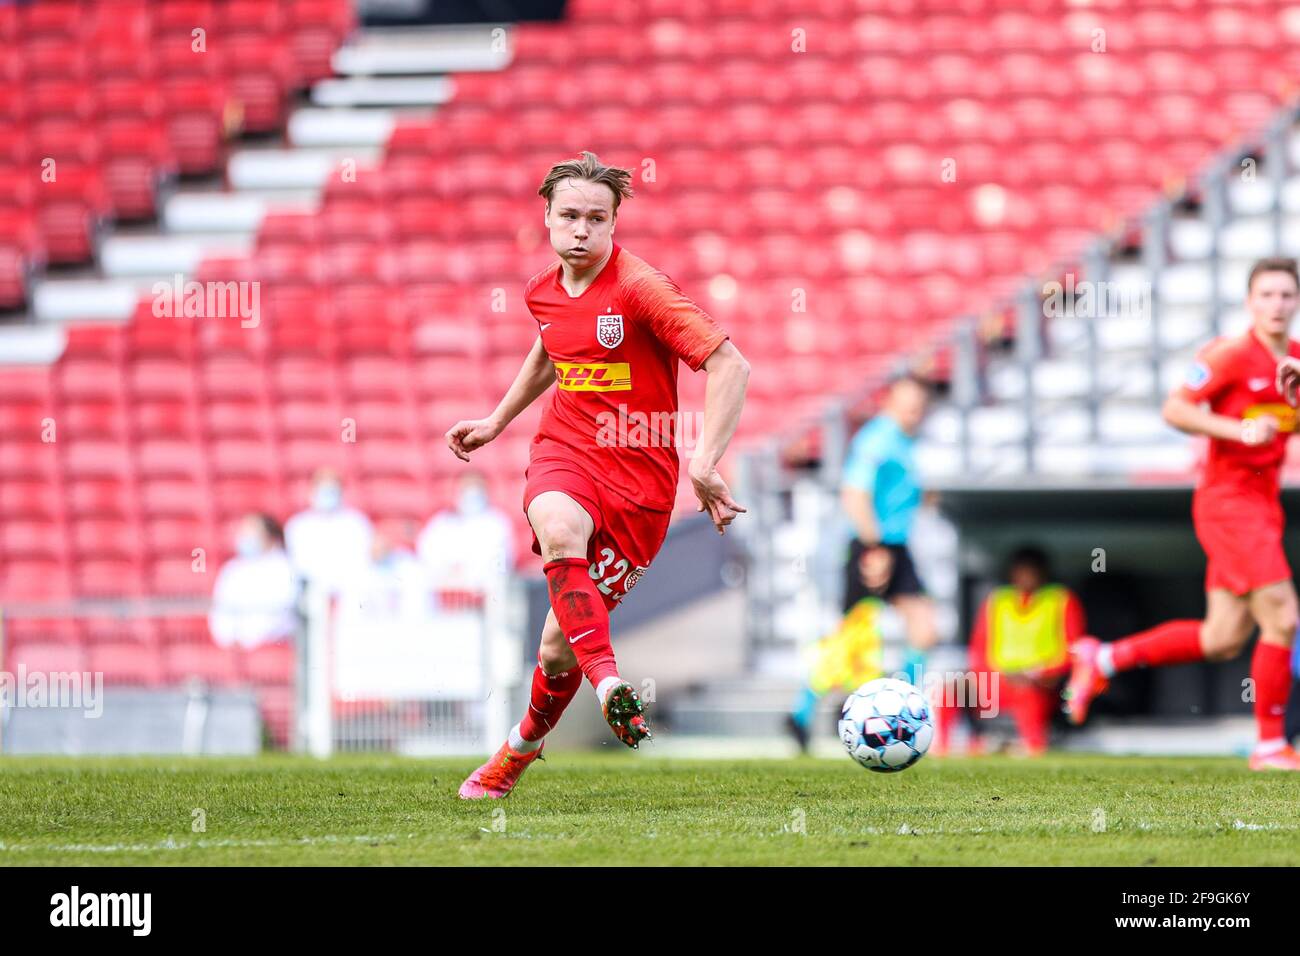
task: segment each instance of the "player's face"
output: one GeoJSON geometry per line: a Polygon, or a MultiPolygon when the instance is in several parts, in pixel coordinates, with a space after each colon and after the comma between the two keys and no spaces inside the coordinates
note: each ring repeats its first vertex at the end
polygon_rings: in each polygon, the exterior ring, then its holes
{"type": "Polygon", "coordinates": [[[544,220],[549,230],[551,244],[559,256],[575,270],[582,270],[600,263],[610,252],[615,223],[613,191],[607,185],[570,179],[558,185],[554,192],[544,220]]]}
{"type": "Polygon", "coordinates": [[[1263,272],[1255,277],[1247,298],[1247,306],[1257,329],[1266,335],[1281,336],[1286,334],[1292,317],[1300,303],[1296,282],[1290,274],[1285,272],[1263,272]]]}

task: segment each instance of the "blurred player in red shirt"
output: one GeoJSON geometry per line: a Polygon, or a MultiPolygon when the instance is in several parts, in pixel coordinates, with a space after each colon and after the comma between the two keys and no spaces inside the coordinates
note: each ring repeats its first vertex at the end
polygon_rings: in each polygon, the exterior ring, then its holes
{"type": "Polygon", "coordinates": [[[543,741],[587,676],[615,735],[632,749],[651,734],[634,687],[619,676],[610,641],[609,613],[647,570],[666,536],[679,473],[677,380],[678,362],[707,373],[705,408],[688,469],[694,491],[720,534],[744,508],[735,501],[716,467],[737,427],[750,367],[723,330],[667,277],[612,241],[620,202],[631,195],[629,171],[604,165],[589,151],[553,167],[540,186],[551,243],[560,259],[528,281],[524,295],[540,332],[520,371],[494,412],[485,419],[459,422],[445,434],[451,450],[462,459],[494,439],[526,406],[557,385],[532,443],[522,504],[534,533],[534,550],[544,558],[551,610],[544,626],[528,711],[494,756],[461,784],[461,798],[504,797],[541,752],[543,741]]]}
{"type": "Polygon", "coordinates": [[[1208,457],[1193,499],[1194,530],[1207,555],[1207,613],[1204,620],[1175,620],[1105,645],[1088,636],[1075,643],[1072,671],[1065,692],[1065,710],[1074,724],[1083,723],[1092,700],[1107,689],[1110,675],[1132,668],[1234,658],[1244,649],[1256,624],[1260,632],[1251,663],[1258,741],[1249,761],[1251,769],[1300,770],[1300,757],[1285,740],[1283,725],[1291,682],[1289,658],[1298,618],[1297,599],[1283,545],[1284,516],[1280,501],[1280,473],[1287,441],[1295,429],[1294,390],[1300,378],[1300,344],[1289,337],[1288,326],[1300,302],[1300,279],[1294,259],[1265,259],[1254,264],[1249,277],[1246,303],[1253,325],[1242,336],[1218,338],[1200,351],[1185,383],[1171,394],[1164,405],[1164,419],[1180,431],[1209,436],[1208,457]]]}

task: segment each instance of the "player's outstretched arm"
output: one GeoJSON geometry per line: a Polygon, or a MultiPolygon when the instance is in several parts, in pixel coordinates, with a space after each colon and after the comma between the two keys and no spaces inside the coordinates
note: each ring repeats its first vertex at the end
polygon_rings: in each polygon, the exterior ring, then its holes
{"type": "Polygon", "coordinates": [[[702,366],[707,375],[704,415],[699,440],[688,469],[695,492],[700,501],[699,511],[707,511],[720,534],[724,534],[726,528],[738,514],[747,511],[732,498],[730,490],[718,472],[717,466],[737,428],[744,402],[750,366],[735,346],[727,339],[711,353],[702,366]]]}
{"type": "Polygon", "coordinates": [[[1167,398],[1162,410],[1165,422],[1188,434],[1204,435],[1226,441],[1235,441],[1250,445],[1266,444],[1276,436],[1278,425],[1277,419],[1266,414],[1257,418],[1241,419],[1219,414],[1190,401],[1176,391],[1167,398]]]}
{"type": "Polygon", "coordinates": [[[555,382],[555,370],[539,336],[530,350],[517,376],[492,414],[484,419],[459,421],[446,432],[445,437],[449,447],[457,457],[464,461],[469,461],[469,453],[488,443],[500,434],[511,421],[549,388],[555,382]]]}

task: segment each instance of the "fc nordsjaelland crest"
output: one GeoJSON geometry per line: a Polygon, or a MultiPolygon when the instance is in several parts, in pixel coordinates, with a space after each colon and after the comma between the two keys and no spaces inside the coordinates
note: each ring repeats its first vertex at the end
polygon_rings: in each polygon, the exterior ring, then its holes
{"type": "Polygon", "coordinates": [[[623,316],[619,314],[603,314],[597,316],[597,339],[599,344],[608,349],[614,348],[621,344],[624,338],[623,316]]]}

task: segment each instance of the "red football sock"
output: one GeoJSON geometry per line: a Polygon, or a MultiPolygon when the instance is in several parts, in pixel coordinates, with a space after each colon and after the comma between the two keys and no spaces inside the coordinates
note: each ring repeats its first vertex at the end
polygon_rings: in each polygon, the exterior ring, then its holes
{"type": "Polygon", "coordinates": [[[1110,645],[1115,672],[1119,672],[1141,667],[1172,665],[1202,660],[1204,656],[1200,641],[1200,620],[1173,620],[1114,642],[1110,645]]]}
{"type": "Polygon", "coordinates": [[[529,741],[539,740],[555,727],[566,707],[576,694],[582,682],[582,672],[576,669],[548,676],[539,665],[534,670],[528,711],[520,723],[520,736],[529,741]]]}
{"type": "Polygon", "coordinates": [[[543,570],[547,577],[550,601],[561,630],[577,658],[582,672],[595,688],[604,677],[617,676],[617,668],[610,640],[608,611],[588,571],[589,562],[583,558],[561,558],[545,564],[543,570]]]}
{"type": "Polygon", "coordinates": [[[1021,741],[1029,751],[1038,752],[1045,751],[1048,747],[1051,717],[1059,696],[1055,691],[1035,686],[1018,685],[1012,680],[1002,682],[1003,695],[1011,713],[1021,741]]]}
{"type": "Polygon", "coordinates": [[[1290,671],[1290,649],[1258,639],[1253,655],[1250,672],[1255,691],[1254,710],[1260,742],[1284,738],[1284,718],[1292,681],[1290,671]]]}

